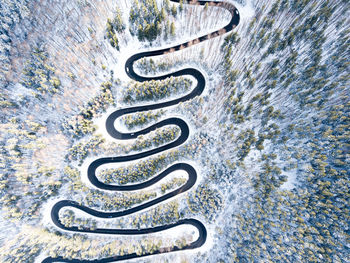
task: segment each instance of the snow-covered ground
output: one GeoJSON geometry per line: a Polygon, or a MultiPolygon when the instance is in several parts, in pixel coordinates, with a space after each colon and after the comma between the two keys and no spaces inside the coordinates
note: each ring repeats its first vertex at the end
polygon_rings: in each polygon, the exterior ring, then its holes
{"type": "MultiPolygon", "coordinates": [[[[205,24],[209,27],[203,27],[199,30],[188,26],[183,30],[185,24],[189,25],[196,24],[202,14],[202,7],[198,12],[198,7],[190,7],[193,11],[195,15],[189,16],[187,13],[182,15],[176,25],[177,29],[176,34],[182,37],[177,37],[175,41],[168,42],[161,40],[156,43],[156,47],[145,47],[144,43],[138,41],[127,32],[122,40],[120,52],[107,46],[108,53],[113,55],[104,55],[103,63],[108,64],[108,68],[114,70],[114,76],[121,80],[124,84],[130,81],[129,77],[125,73],[124,66],[127,59],[134,54],[139,52],[169,47],[183,43],[219,29],[226,25],[230,19],[229,11],[221,12],[220,20],[213,16],[206,17],[205,24]]],[[[198,236],[198,232],[190,226],[179,226],[153,235],[159,238],[174,238],[183,234],[188,233],[192,235],[194,241],[198,236]]],[[[117,109],[125,106],[118,103],[117,108],[110,108],[99,118],[93,121],[98,127],[97,133],[101,133],[107,141],[114,142],[117,141],[110,137],[105,128],[105,121],[108,115],[117,109]]],[[[43,227],[53,227],[50,216],[51,210],[54,204],[62,199],[62,196],[57,198],[49,199],[43,206],[41,210],[42,220],[41,222],[43,227]]],[[[178,112],[178,104],[167,108],[169,112],[164,115],[160,120],[170,117],[181,117],[189,125],[190,131],[190,136],[188,140],[191,140],[192,136],[200,132],[192,122],[187,118],[178,112]]],[[[192,251],[180,252],[178,254],[204,253],[210,250],[214,242],[215,225],[207,225],[208,237],[207,242],[200,248],[192,251]]],[[[89,164],[97,158],[87,158],[79,169],[83,184],[92,189],[97,189],[89,181],[87,177],[87,169],[89,164]]],[[[200,183],[203,183],[203,168],[196,162],[189,160],[188,162],[196,169],[198,176],[197,182],[190,191],[196,189],[200,183]]],[[[241,18],[250,18],[253,14],[251,4],[244,5],[236,4],[241,14],[241,18]]],[[[205,76],[208,83],[210,82],[208,74],[204,68],[196,65],[196,62],[189,62],[181,66],[172,68],[171,71],[178,70],[185,67],[194,67],[200,70],[205,76]]],[[[106,75],[105,72],[97,71],[94,76],[90,76],[86,80],[92,87],[99,81],[105,79],[106,75]]],[[[183,171],[177,171],[165,178],[161,181],[145,190],[154,190],[162,184],[169,181],[174,176],[184,176],[183,171]]],[[[187,56],[188,52],[194,53],[207,44],[207,42],[181,51],[177,52],[176,56],[187,56]]],[[[126,1],[121,1],[121,8],[123,12],[124,21],[127,21],[127,14],[129,13],[130,3],[126,1]]],[[[81,46],[82,51],[78,54],[89,54],[81,59],[87,64],[94,60],[85,47],[81,46]]],[[[50,50],[55,50],[64,43],[64,37],[59,36],[56,42],[50,44],[50,50]]],[[[85,74],[78,74],[82,71],[73,62],[72,71],[83,80],[85,74]]],[[[87,218],[86,214],[77,209],[73,209],[77,217],[87,218]]],[[[117,165],[109,164],[99,168],[99,169],[115,167],[117,165]]],[[[166,201],[168,203],[181,197],[181,195],[172,198],[166,201]]],[[[28,92],[20,88],[15,95],[28,92]]],[[[90,40],[89,33],[85,32],[86,36],[81,38],[90,40]]],[[[204,89],[203,97],[208,95],[208,89],[204,89]]],[[[214,7],[214,12],[210,10],[211,14],[216,14],[218,8],[214,7]]],[[[167,59],[167,55],[159,57],[160,60],[167,59]]],[[[36,259],[37,263],[45,256],[41,256],[36,259]]],[[[219,38],[212,41],[212,43],[219,43],[219,38]]],[[[193,88],[196,84],[196,80],[192,78],[193,84],[193,88]]],[[[65,94],[68,94],[70,88],[66,88],[65,94]]],[[[73,85],[79,87],[80,82],[77,82],[73,85]]],[[[124,127],[118,126],[123,131],[127,131],[124,127]]],[[[84,94],[85,98],[91,96],[91,94],[84,94]]],[[[170,96],[167,101],[176,98],[170,96]]],[[[152,104],[156,102],[152,101],[144,104],[152,104]]],[[[214,52],[216,47],[213,47],[210,52],[214,52]]],[[[97,36],[101,38],[101,30],[97,36]]],[[[83,93],[77,88],[78,94],[83,93]]],[[[130,143],[126,142],[118,141],[118,143],[130,143]]],[[[59,100],[55,103],[59,106],[59,100]]],[[[64,196],[68,193],[60,193],[64,196]]],[[[129,163],[135,163],[138,161],[128,162],[129,163]]],[[[64,80],[63,84],[67,84],[64,80]]],[[[140,212],[144,212],[151,208],[140,212]]],[[[64,232],[68,231],[59,230],[64,232]]]]}
{"type": "Polygon", "coordinates": [[[241,20],[242,19],[247,20],[251,18],[255,15],[255,13],[254,2],[257,0],[242,0],[244,1],[236,0],[229,0],[229,2],[233,3],[237,8],[239,11],[241,20]]]}

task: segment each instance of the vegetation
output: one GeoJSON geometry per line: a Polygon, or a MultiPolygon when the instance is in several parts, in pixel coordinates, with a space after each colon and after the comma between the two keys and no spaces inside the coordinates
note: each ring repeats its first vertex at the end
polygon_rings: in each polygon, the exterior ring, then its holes
{"type": "Polygon", "coordinates": [[[137,113],[126,115],[125,115],[121,118],[123,122],[127,127],[129,129],[133,129],[133,128],[141,126],[142,127],[149,123],[149,122],[153,122],[158,120],[164,113],[164,110],[159,110],[154,112],[150,111],[146,112],[148,113],[140,112],[142,113],[137,113]]]}
{"type": "Polygon", "coordinates": [[[158,73],[159,72],[165,71],[169,68],[170,64],[169,62],[163,61],[156,63],[152,58],[148,59],[147,58],[143,58],[135,62],[135,67],[139,69],[142,73],[143,74],[147,75],[148,74],[152,74],[154,75],[158,73]]]}
{"type": "Polygon", "coordinates": [[[114,98],[111,90],[112,86],[112,82],[105,82],[101,84],[100,90],[101,88],[101,93],[92,99],[82,108],[78,114],[71,117],[65,119],[62,125],[63,131],[74,138],[79,138],[85,135],[93,133],[96,129],[93,123],[92,119],[96,117],[101,113],[105,111],[109,106],[114,105],[114,98]]]}
{"type": "Polygon", "coordinates": [[[67,227],[78,226],[79,229],[85,229],[87,228],[92,230],[96,229],[97,222],[96,220],[88,219],[84,219],[76,218],[74,213],[72,210],[66,209],[63,214],[60,218],[61,223],[65,226],[67,227]]]}
{"type": "Polygon", "coordinates": [[[116,14],[113,20],[109,19],[107,19],[107,31],[106,35],[110,42],[110,44],[118,50],[119,50],[119,41],[117,35],[117,33],[122,33],[125,29],[125,25],[123,22],[121,15],[120,9],[117,7],[115,12],[116,14]]]}
{"type": "Polygon", "coordinates": [[[81,165],[83,161],[88,155],[90,153],[94,152],[99,145],[104,142],[104,140],[101,136],[97,135],[85,141],[80,142],[69,149],[68,160],[79,160],[79,164],[81,165]]]}
{"type": "Polygon", "coordinates": [[[27,226],[24,231],[16,235],[12,241],[7,243],[0,248],[0,256],[4,262],[18,262],[23,263],[28,262],[33,262],[43,249],[48,250],[48,255],[55,257],[62,256],[68,259],[85,259],[90,258],[91,260],[98,257],[103,257],[106,255],[124,255],[130,253],[130,251],[137,251],[137,253],[142,254],[154,251],[160,248],[162,244],[159,239],[150,238],[146,238],[136,242],[131,240],[130,241],[120,246],[120,240],[111,240],[103,237],[101,243],[95,238],[90,239],[80,235],[76,236],[73,238],[60,234],[49,232],[48,230],[30,226],[27,226]]]}
{"type": "Polygon", "coordinates": [[[168,191],[168,190],[175,189],[185,184],[187,180],[186,178],[174,178],[169,181],[169,182],[161,184],[161,189],[162,193],[164,193],[168,191]]]}
{"type": "MultiPolygon", "coordinates": [[[[130,150],[134,151],[137,150],[141,150],[149,148],[154,147],[154,148],[167,143],[175,140],[179,135],[180,131],[178,127],[174,127],[161,129],[157,129],[155,132],[154,136],[152,136],[152,139],[146,139],[141,136],[139,136],[135,143],[131,145],[130,150]]],[[[152,132],[151,135],[153,135],[152,132]]]]}
{"type": "Polygon", "coordinates": [[[106,183],[117,184],[121,185],[123,184],[134,183],[144,181],[158,173],[162,170],[165,169],[169,162],[169,158],[164,155],[160,155],[160,156],[142,161],[141,161],[134,165],[127,166],[121,167],[117,169],[105,169],[101,171],[98,175],[100,180],[106,183]]]}
{"type": "Polygon", "coordinates": [[[164,0],[160,8],[155,0],[134,0],[133,4],[130,10],[129,18],[130,26],[130,31],[132,35],[136,35],[140,41],[147,41],[151,42],[163,33],[164,38],[166,39],[170,36],[174,36],[175,32],[175,24],[171,20],[175,18],[178,12],[177,6],[171,5],[169,0],[164,0]]]}
{"type": "Polygon", "coordinates": [[[200,185],[193,194],[189,195],[187,200],[187,204],[191,213],[195,214],[199,213],[210,221],[214,220],[215,216],[222,209],[223,203],[223,198],[221,194],[217,190],[213,189],[207,185],[200,185]]]}
{"type": "MultiPolygon", "coordinates": [[[[229,140],[233,150],[223,169],[226,175],[212,177],[219,182],[241,180],[244,174],[252,189],[232,195],[239,199],[233,202],[240,207],[238,211],[233,208],[224,224],[231,225],[220,239],[230,240],[229,254],[222,258],[236,262],[282,261],[287,262],[346,262],[346,236],[344,224],[348,218],[348,211],[344,202],[348,188],[347,178],[349,173],[344,147],[347,134],[349,98],[344,92],[349,83],[343,58],[345,50],[344,33],[349,31],[348,27],[337,27],[338,31],[329,34],[328,29],[337,25],[344,10],[350,9],[341,2],[334,4],[329,1],[290,1],[282,0],[269,4],[260,3],[257,7],[259,11],[248,27],[240,35],[245,36],[244,40],[238,35],[226,38],[222,47],[224,53],[225,89],[228,95],[224,105],[225,109],[228,114],[221,119],[226,149],[229,140]],[[255,54],[237,66],[235,54],[239,54],[244,46],[245,53],[255,54]],[[339,40],[339,45],[335,45],[334,38],[339,40]],[[238,128],[235,124],[243,125],[244,129],[238,128]],[[232,44],[227,38],[233,39],[232,44]]],[[[226,208],[230,207],[230,203],[226,203],[226,208]]]]}
{"type": "Polygon", "coordinates": [[[135,228],[155,227],[156,226],[164,225],[176,222],[180,217],[179,208],[179,203],[175,201],[173,201],[168,203],[159,205],[154,208],[149,212],[143,213],[140,214],[135,216],[134,220],[132,222],[132,227],[135,228]]]}
{"type": "MultiPolygon", "coordinates": [[[[254,14],[249,22],[243,19],[239,27],[216,42],[209,41],[202,47],[223,59],[212,68],[206,68],[206,64],[214,55],[203,58],[200,67],[208,72],[206,92],[201,96],[168,109],[127,115],[119,119],[128,129],[139,130],[169,114],[184,114],[191,124],[191,137],[183,145],[132,164],[122,164],[116,168],[101,167],[97,175],[101,182],[120,185],[140,183],[149,180],[176,162],[195,162],[198,166],[198,185],[173,200],[122,218],[103,220],[86,216],[69,209],[61,211],[59,219],[64,225],[82,228],[140,229],[172,223],[185,218],[199,218],[209,229],[216,229],[210,253],[197,253],[188,257],[188,262],[348,262],[349,184],[350,165],[349,160],[350,101],[349,96],[349,5],[346,1],[310,0],[261,0],[254,3],[254,14]]],[[[183,177],[170,177],[150,190],[127,192],[100,191],[89,187],[83,179],[87,171],[77,169],[87,157],[122,156],[149,150],[176,140],[180,132],[177,126],[164,127],[127,143],[111,142],[96,133],[95,119],[115,104],[117,92],[119,101],[132,105],[182,96],[189,91],[192,81],[180,77],[157,81],[123,83],[112,79],[99,85],[109,66],[120,58],[113,58],[106,47],[97,42],[104,37],[118,50],[122,42],[132,44],[124,32],[127,28],[121,15],[124,10],[115,9],[113,18],[107,19],[106,32],[95,30],[95,13],[100,15],[110,5],[99,1],[79,1],[70,3],[72,12],[49,10],[27,1],[5,1],[0,11],[1,50],[0,83],[2,88],[0,98],[0,161],[0,220],[4,227],[0,239],[0,262],[33,262],[43,255],[60,256],[70,259],[93,260],[136,252],[140,255],[176,245],[182,247],[191,242],[191,236],[169,237],[161,234],[151,238],[90,235],[63,232],[49,224],[43,225],[42,215],[48,216],[45,202],[56,198],[72,200],[97,210],[120,211],[148,202],[184,185],[187,180],[183,177]],[[78,57],[70,56],[68,51],[78,52],[78,57]],[[90,24],[80,27],[88,16],[90,24]],[[62,42],[62,27],[65,39],[75,40],[62,42]],[[60,19],[61,15],[68,15],[68,19],[60,19]]],[[[136,0],[130,6],[129,21],[131,34],[148,46],[163,38],[172,40],[177,36],[177,26],[186,20],[194,31],[205,16],[209,29],[212,22],[204,11],[197,17],[193,11],[211,9],[210,5],[183,9],[183,3],[172,5],[170,1],[136,0]]],[[[135,64],[143,74],[157,74],[175,65],[183,65],[182,57],[175,61],[145,58],[135,64]]],[[[161,261],[171,261],[174,257],[159,256],[161,261]]]]}
{"type": "Polygon", "coordinates": [[[155,192],[147,191],[136,193],[129,192],[125,193],[107,193],[103,191],[90,189],[83,184],[81,180],[80,173],[76,168],[70,166],[66,166],[64,170],[69,188],[71,197],[76,197],[81,203],[83,205],[99,210],[111,211],[124,210],[131,207],[135,205],[156,197],[157,195],[155,192]],[[84,196],[82,199],[82,195],[84,196]]]}
{"type": "Polygon", "coordinates": [[[39,123],[33,122],[28,120],[23,122],[18,119],[14,118],[7,123],[1,125],[1,152],[2,172],[0,178],[0,187],[1,191],[0,198],[3,215],[12,220],[17,219],[35,220],[39,218],[38,213],[41,203],[51,196],[55,196],[63,183],[59,179],[60,177],[56,167],[48,165],[35,158],[34,153],[41,151],[45,151],[47,146],[42,140],[45,133],[45,127],[39,123]]]}
{"type": "Polygon", "coordinates": [[[124,92],[123,97],[123,101],[126,103],[133,103],[142,101],[157,100],[167,98],[173,95],[177,95],[181,93],[182,94],[188,91],[192,84],[192,81],[182,77],[171,77],[161,81],[155,81],[153,80],[140,83],[141,82],[132,82],[129,86],[124,92]]]}
{"type": "Polygon", "coordinates": [[[39,46],[35,48],[31,55],[30,59],[25,64],[23,72],[24,75],[22,83],[25,87],[36,90],[35,96],[39,97],[48,93],[50,94],[57,93],[61,85],[59,78],[55,74],[56,69],[48,61],[48,55],[43,48],[39,46]]]}

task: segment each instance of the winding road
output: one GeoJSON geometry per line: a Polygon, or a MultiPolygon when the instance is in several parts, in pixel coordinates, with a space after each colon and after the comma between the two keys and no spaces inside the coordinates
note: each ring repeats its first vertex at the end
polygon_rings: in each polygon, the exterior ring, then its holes
{"type": "MultiPolygon", "coordinates": [[[[225,34],[233,29],[238,25],[240,18],[238,10],[232,4],[223,2],[203,1],[191,1],[186,4],[199,5],[219,6],[226,9],[230,12],[232,17],[230,22],[222,29],[200,37],[199,38],[179,45],[164,49],[139,53],[132,56],[126,61],[125,70],[128,76],[132,79],[142,82],[152,80],[163,80],[169,77],[175,77],[187,75],[194,77],[197,81],[196,87],[187,95],[177,99],[156,104],[128,108],[118,110],[109,115],[106,122],[106,127],[107,131],[113,138],[123,140],[136,138],[140,135],[146,134],[158,128],[169,125],[177,125],[181,130],[181,134],[176,140],[170,143],[154,149],[127,156],[109,157],[101,158],[94,161],[88,167],[88,178],[93,185],[100,189],[112,191],[130,191],[142,189],[152,185],[158,182],[172,172],[178,170],[184,170],[188,175],[188,180],[183,186],[162,196],[152,200],[123,211],[113,212],[108,212],[98,211],[82,205],[74,201],[64,200],[57,202],[53,207],[51,211],[51,218],[53,223],[61,229],[74,232],[119,235],[140,235],[154,233],[166,230],[181,225],[191,225],[198,229],[199,234],[198,239],[182,247],[175,246],[169,247],[164,247],[154,252],[140,255],[134,253],[126,255],[93,260],[65,259],[62,257],[55,258],[49,257],[43,260],[42,263],[61,262],[97,262],[101,263],[112,262],[158,254],[167,253],[182,250],[192,249],[200,247],[206,242],[207,234],[205,226],[199,221],[195,219],[184,219],[180,220],[175,223],[150,228],[140,229],[111,229],[97,228],[93,230],[86,228],[79,228],[75,226],[67,227],[62,224],[59,218],[59,213],[62,208],[69,207],[73,207],[85,212],[90,215],[100,218],[116,218],[132,214],[158,204],[190,189],[195,183],[197,179],[197,174],[195,169],[190,165],[186,163],[178,163],[174,164],[156,176],[145,182],[137,184],[127,185],[112,185],[106,184],[98,180],[96,176],[96,169],[104,164],[113,163],[118,163],[141,159],[167,150],[183,144],[187,139],[189,135],[189,128],[185,121],[179,118],[168,118],[142,130],[131,133],[122,133],[115,129],[114,123],[116,119],[126,114],[163,108],[171,106],[194,98],[202,93],[206,84],[205,78],[201,72],[193,68],[187,68],[166,75],[155,77],[146,77],[138,75],[134,70],[134,62],[142,58],[162,55],[189,47],[209,39],[225,34]]],[[[181,2],[178,0],[170,0],[173,2],[181,2]]]]}

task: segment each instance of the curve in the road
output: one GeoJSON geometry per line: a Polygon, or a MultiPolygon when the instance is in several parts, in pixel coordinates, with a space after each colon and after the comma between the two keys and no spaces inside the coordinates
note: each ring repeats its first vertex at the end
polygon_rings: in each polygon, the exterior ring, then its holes
{"type": "MultiPolygon", "coordinates": [[[[63,200],[56,203],[51,210],[51,218],[53,223],[61,229],[74,232],[119,235],[140,235],[154,233],[173,228],[180,225],[191,225],[198,229],[199,234],[197,239],[191,243],[181,247],[176,246],[170,247],[165,247],[151,253],[139,255],[135,253],[125,255],[93,260],[66,259],[62,257],[58,257],[54,258],[50,257],[46,258],[42,263],[61,262],[97,262],[102,263],[111,262],[189,249],[197,248],[201,246],[205,243],[207,236],[207,232],[205,226],[199,221],[195,219],[183,219],[171,224],[149,228],[141,229],[111,229],[97,228],[92,230],[88,228],[79,228],[75,226],[67,227],[62,224],[59,218],[59,213],[62,208],[67,207],[72,207],[85,212],[90,215],[101,218],[115,218],[125,216],[145,209],[158,204],[190,189],[195,183],[197,178],[197,174],[194,168],[190,165],[186,163],[178,163],[174,164],[153,178],[143,183],[128,185],[112,185],[106,184],[98,180],[96,176],[96,169],[104,164],[111,163],[117,163],[141,159],[167,150],[183,144],[187,139],[189,135],[189,128],[185,121],[179,118],[168,118],[142,130],[131,133],[123,133],[115,129],[114,123],[116,119],[126,114],[151,110],[167,107],[189,100],[199,95],[203,92],[206,83],[203,74],[199,71],[193,68],[187,68],[166,75],[155,77],[146,77],[138,75],[134,70],[134,62],[142,58],[162,55],[189,47],[209,39],[216,37],[232,30],[238,25],[240,18],[238,10],[232,4],[224,2],[208,1],[199,1],[195,0],[186,3],[188,4],[218,6],[227,9],[232,15],[231,20],[224,28],[203,36],[191,41],[168,48],[158,50],[139,53],[132,56],[126,61],[125,68],[126,72],[130,78],[140,82],[152,80],[163,80],[169,77],[175,77],[187,75],[194,77],[197,81],[197,85],[190,93],[180,98],[165,102],[149,105],[128,108],[118,110],[109,115],[106,122],[106,128],[109,134],[114,138],[123,140],[136,138],[140,135],[146,134],[158,128],[168,125],[177,125],[181,130],[181,134],[175,141],[157,148],[143,152],[127,156],[109,157],[101,158],[94,161],[88,166],[88,178],[93,185],[100,189],[112,191],[129,191],[138,190],[153,185],[172,172],[178,170],[183,170],[187,172],[188,176],[188,180],[184,185],[177,189],[160,197],[123,211],[113,212],[108,212],[98,211],[81,205],[75,201],[63,200]]],[[[170,0],[174,2],[179,2],[179,0],[170,0]]]]}

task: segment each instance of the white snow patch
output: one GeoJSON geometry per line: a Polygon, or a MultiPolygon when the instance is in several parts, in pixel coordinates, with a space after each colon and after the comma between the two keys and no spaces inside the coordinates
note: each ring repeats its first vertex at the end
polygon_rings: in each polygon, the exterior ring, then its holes
{"type": "Polygon", "coordinates": [[[297,182],[297,170],[293,170],[295,171],[290,171],[287,176],[288,176],[288,178],[286,182],[282,184],[280,188],[283,189],[290,190],[294,188],[295,188],[295,186],[297,182]]]}
{"type": "Polygon", "coordinates": [[[254,16],[255,15],[255,11],[254,7],[253,0],[247,0],[245,4],[242,4],[236,1],[233,1],[233,3],[239,11],[241,20],[242,19],[248,19],[254,16]]]}
{"type": "Polygon", "coordinates": [[[40,255],[35,257],[35,259],[34,263],[42,263],[43,260],[48,257],[48,255],[44,253],[47,253],[45,252],[41,253],[40,255]]]}
{"type": "Polygon", "coordinates": [[[65,199],[55,197],[57,198],[55,198],[49,199],[47,202],[43,204],[41,211],[42,216],[41,217],[42,226],[45,227],[54,226],[51,219],[51,211],[54,205],[58,202],[65,199]]]}
{"type": "Polygon", "coordinates": [[[112,68],[115,73],[116,76],[123,82],[128,82],[131,80],[125,71],[125,64],[128,58],[137,53],[139,53],[139,51],[142,47],[142,43],[138,41],[136,41],[130,37],[129,38],[126,42],[133,43],[122,47],[120,52],[117,54],[118,59],[117,63],[114,64],[112,68]]]}
{"type": "Polygon", "coordinates": [[[93,124],[97,126],[96,133],[97,134],[101,134],[106,141],[112,142],[116,142],[117,140],[112,137],[107,131],[106,126],[106,121],[109,115],[113,113],[115,111],[119,109],[119,108],[114,107],[110,107],[106,110],[107,111],[100,116],[101,117],[95,118],[93,120],[93,124]]]}
{"type": "Polygon", "coordinates": [[[22,101],[23,98],[27,96],[33,96],[33,90],[31,90],[18,83],[16,83],[10,94],[10,97],[18,102],[22,101]]]}
{"type": "MultiPolygon", "coordinates": [[[[213,247],[214,243],[215,225],[211,224],[205,224],[205,225],[207,232],[207,238],[205,243],[200,247],[192,251],[196,252],[200,252],[202,254],[203,254],[208,251],[213,247]]],[[[202,220],[200,220],[203,222],[206,222],[202,220]]]]}

